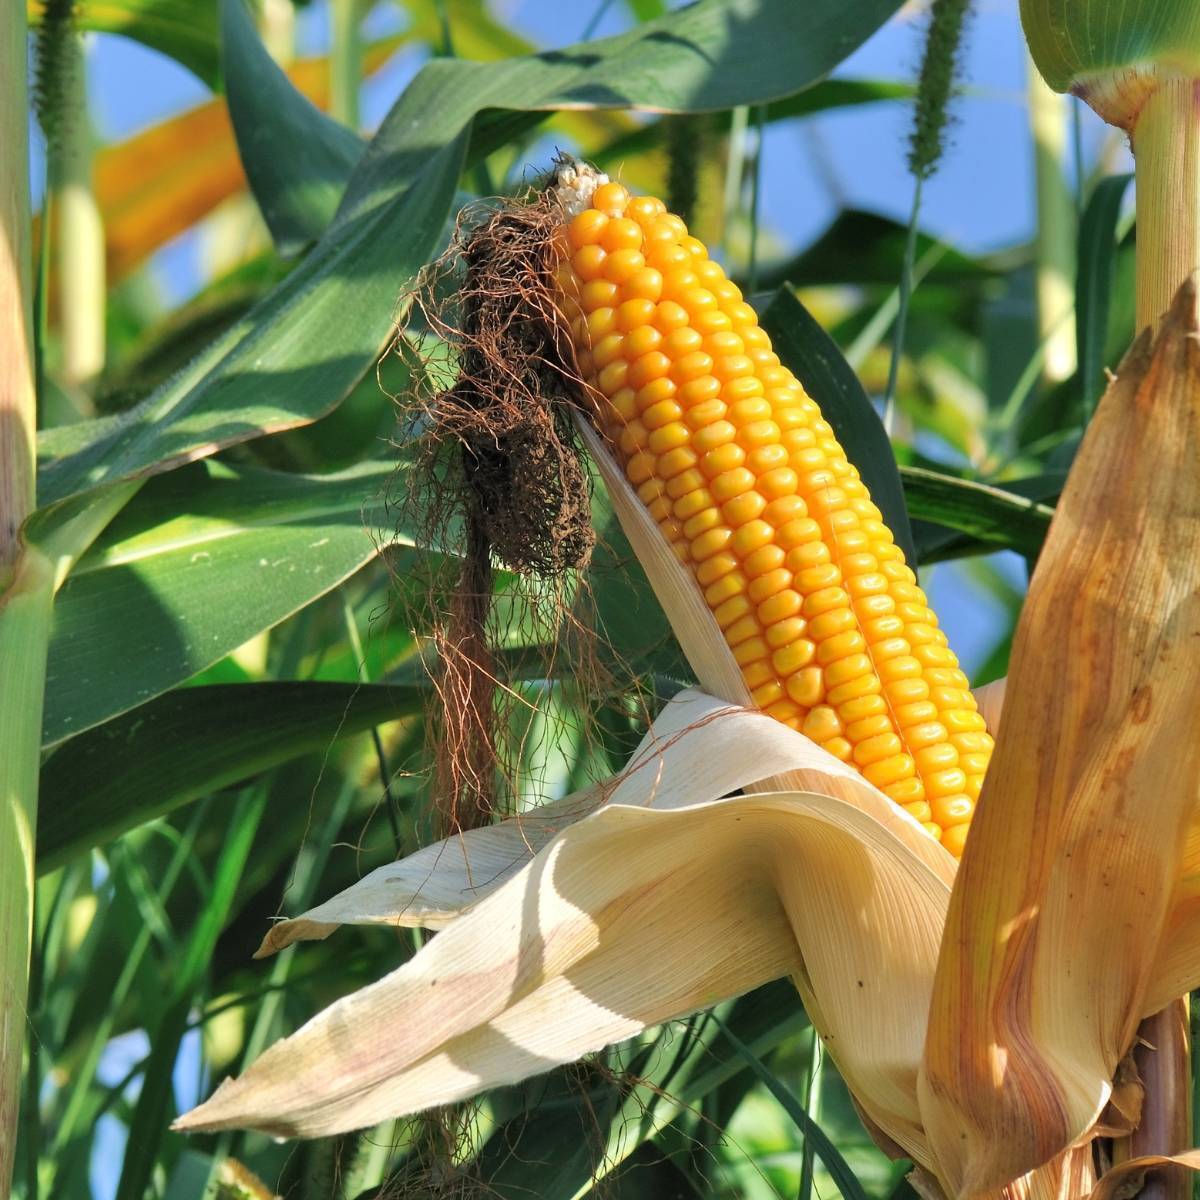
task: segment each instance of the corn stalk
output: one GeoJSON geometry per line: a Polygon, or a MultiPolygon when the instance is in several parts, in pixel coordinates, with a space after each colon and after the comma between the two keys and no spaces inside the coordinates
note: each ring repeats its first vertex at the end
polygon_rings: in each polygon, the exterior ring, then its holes
{"type": "Polygon", "coordinates": [[[0,1194],[7,1194],[13,1166],[22,1055],[26,1030],[25,1002],[30,950],[37,787],[42,708],[53,573],[47,557],[22,543],[21,526],[34,507],[36,410],[33,362],[27,124],[26,23],[24,5],[8,5],[0,23],[0,140],[8,166],[0,182],[0,681],[0,901],[0,1194]]]}
{"type": "Polygon", "coordinates": [[[1137,285],[1136,308],[1138,328],[1156,324],[1170,305],[1182,281],[1200,267],[1200,80],[1181,75],[1164,78],[1142,108],[1133,130],[1136,171],[1137,211],[1137,285]]]}
{"type": "Polygon", "coordinates": [[[1063,171],[1067,143],[1068,99],[1051,91],[1032,64],[1028,65],[1027,94],[1033,145],[1038,222],[1035,240],[1035,283],[1039,342],[1044,348],[1042,375],[1047,383],[1054,384],[1069,378],[1076,368],[1074,301],[1076,222],[1074,202],[1063,171]]]}
{"type": "Polygon", "coordinates": [[[331,7],[332,33],[330,57],[331,113],[336,119],[353,129],[357,129],[359,121],[359,96],[362,72],[362,43],[360,25],[362,14],[360,0],[332,0],[331,7]]]}
{"type": "Polygon", "coordinates": [[[55,215],[55,231],[59,238],[56,267],[62,350],[60,377],[82,412],[91,415],[91,393],[105,362],[106,271],[103,219],[93,185],[93,134],[88,113],[86,89],[86,59],[80,34],[67,29],[63,51],[71,61],[61,75],[64,89],[62,130],[51,147],[51,210],[55,215]]]}

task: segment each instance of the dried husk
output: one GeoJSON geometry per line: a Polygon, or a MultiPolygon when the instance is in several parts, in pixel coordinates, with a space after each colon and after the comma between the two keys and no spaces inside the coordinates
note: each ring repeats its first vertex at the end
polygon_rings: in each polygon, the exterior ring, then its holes
{"type": "Polygon", "coordinates": [[[921,1109],[943,1181],[952,1194],[972,1195],[998,1188],[1054,1156],[1088,1132],[1108,1100],[1114,1071],[1131,1044],[1140,1017],[1192,985],[1200,959],[1184,965],[1163,998],[1163,944],[1196,937],[1194,914],[1172,913],[1200,779],[1200,743],[1190,726],[1200,706],[1200,350],[1191,285],[1183,290],[1154,345],[1146,335],[1133,348],[1097,411],[1072,470],[1034,576],[1018,630],[1004,705],[1004,724],[955,885],[936,979],[921,1087],[921,1109]]]}

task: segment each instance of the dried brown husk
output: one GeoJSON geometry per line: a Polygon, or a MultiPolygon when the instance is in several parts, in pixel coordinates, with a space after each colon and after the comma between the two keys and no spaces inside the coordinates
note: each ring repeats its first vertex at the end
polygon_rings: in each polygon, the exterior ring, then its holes
{"type": "Polygon", "coordinates": [[[944,1182],[952,1193],[973,1195],[1003,1186],[1087,1135],[1109,1100],[1114,1072],[1132,1045],[1137,1025],[1162,985],[1162,963],[1200,782],[1200,743],[1192,726],[1200,705],[1200,351],[1191,284],[1181,294],[1157,341],[1139,338],[1098,409],[1073,468],[1033,578],[1016,637],[1003,711],[1003,728],[955,884],[934,989],[921,1090],[921,1108],[944,1182]]]}

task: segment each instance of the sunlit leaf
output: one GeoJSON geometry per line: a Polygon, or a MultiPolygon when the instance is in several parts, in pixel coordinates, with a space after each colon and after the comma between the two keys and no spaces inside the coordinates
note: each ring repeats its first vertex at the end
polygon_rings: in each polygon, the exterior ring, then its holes
{"type": "MultiPolygon", "coordinates": [[[[110,284],[125,278],[159,248],[213,211],[218,205],[247,186],[224,98],[215,98],[146,129],[121,142],[99,149],[95,165],[95,186],[105,228],[107,271],[110,284]]],[[[329,60],[323,56],[298,61],[287,68],[287,75],[299,93],[323,109],[328,103],[329,60]]],[[[364,70],[370,73],[383,64],[404,39],[394,35],[371,44],[364,51],[364,70]]]]}
{"type": "Polygon", "coordinates": [[[356,133],[326,115],[303,95],[266,51],[242,0],[220,0],[222,59],[230,114],[237,137],[239,155],[257,202],[280,253],[291,254],[319,236],[334,213],[347,179],[365,145],[356,133]]]}
{"type": "Polygon", "coordinates": [[[317,682],[266,682],[178,689],[64,743],[41,768],[37,846],[39,874],[51,871],[88,850],[195,799],[226,788],[257,773],[301,755],[328,750],[336,740],[420,711],[425,694],[417,689],[365,684],[317,682]]]}
{"type": "Polygon", "coordinates": [[[309,477],[207,463],[156,480],[120,515],[78,565],[56,599],[48,669],[43,741],[50,746],[159,695],[329,590],[376,555],[386,539],[383,497],[396,469],[391,464],[369,463],[338,475],[309,477]]]}
{"type": "Polygon", "coordinates": [[[959,478],[942,472],[914,467],[900,467],[900,473],[909,510],[912,516],[964,534],[978,543],[1015,550],[1024,555],[1036,556],[1045,538],[1053,513],[1052,507],[1033,499],[1028,499],[1006,486],[995,486],[959,478]]]}
{"type": "Polygon", "coordinates": [[[471,153],[487,152],[535,121],[533,117],[514,123],[504,109],[531,113],[567,109],[633,108],[665,112],[709,111],[790,96],[817,81],[899,7],[897,0],[867,0],[850,8],[833,0],[816,0],[800,9],[785,0],[748,0],[736,10],[714,0],[701,0],[620,35],[537,55],[487,64],[439,58],[426,65],[389,113],[347,191],[339,219],[370,209],[387,181],[415,171],[431,147],[459,133],[480,113],[471,153]]]}
{"type": "MultiPolygon", "coordinates": [[[[332,229],[296,270],[177,375],[119,418],[45,432],[39,440],[39,457],[47,460],[40,473],[39,498],[43,506],[124,478],[166,470],[238,442],[306,424],[334,408],[374,364],[391,331],[397,309],[397,294],[429,257],[448,215],[465,148],[461,139],[426,157],[416,183],[409,187],[398,177],[380,185],[375,208],[332,229]]],[[[35,516],[32,536],[55,519],[50,512],[35,516]]]]}

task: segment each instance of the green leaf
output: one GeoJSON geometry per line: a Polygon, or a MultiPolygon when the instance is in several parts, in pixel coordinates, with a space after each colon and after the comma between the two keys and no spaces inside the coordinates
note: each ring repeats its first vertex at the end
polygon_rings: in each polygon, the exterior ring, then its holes
{"type": "Polygon", "coordinates": [[[221,0],[221,49],[228,104],[242,162],[253,193],[277,247],[281,254],[293,254],[318,237],[332,218],[354,165],[363,152],[364,142],[351,130],[323,113],[297,90],[263,45],[242,0],[221,0]]]}
{"type": "Polygon", "coordinates": [[[851,461],[857,469],[890,530],[910,563],[917,561],[900,477],[890,442],[877,411],[841,351],[788,288],[778,289],[762,314],[762,321],[782,362],[792,370],[819,407],[851,461]]]}
{"type": "MultiPolygon", "coordinates": [[[[933,523],[965,536],[977,550],[1011,549],[1033,557],[1039,552],[1053,514],[1053,508],[1040,500],[1057,496],[1063,482],[1062,475],[1049,475],[1005,484],[1003,488],[960,478],[940,472],[916,467],[900,467],[909,512],[913,518],[933,523]],[[1025,488],[1031,494],[1023,496],[1018,488],[1025,488]]],[[[920,561],[933,561],[928,543],[920,561]]],[[[943,549],[958,539],[943,539],[943,549]]]]}
{"type": "MultiPolygon", "coordinates": [[[[905,225],[875,213],[850,209],[841,211],[824,232],[799,254],[761,275],[762,290],[769,290],[788,282],[801,286],[861,284],[893,288],[903,266],[907,233],[905,225]]],[[[922,282],[922,288],[928,283],[979,285],[999,275],[994,263],[968,256],[950,247],[942,247],[937,261],[922,282]]],[[[939,244],[927,233],[918,233],[915,258],[918,262],[939,244]]]]}
{"type": "MultiPolygon", "coordinates": [[[[481,1172],[490,1192],[516,1200],[517,1196],[577,1197],[589,1194],[624,1194],[612,1177],[643,1146],[689,1109],[698,1109],[709,1095],[740,1076],[745,1084],[752,1082],[744,1060],[725,1044],[710,1014],[699,1015],[664,1027],[653,1040],[640,1039],[607,1054],[606,1071],[581,1081],[577,1069],[569,1069],[491,1093],[493,1109],[501,1123],[484,1147],[480,1160],[481,1172]],[[624,1077],[638,1081],[631,1089],[620,1084],[624,1077]]],[[[765,1054],[810,1024],[791,983],[780,980],[719,1007],[720,1014],[757,1052],[765,1054]]]]}
{"type": "MultiPolygon", "coordinates": [[[[189,69],[211,88],[217,88],[220,75],[219,65],[216,0],[91,0],[76,6],[79,28],[126,36],[170,57],[189,69]]],[[[44,0],[28,0],[31,23],[38,21],[45,6],[44,0]]]]}
{"type": "Polygon", "coordinates": [[[1103,369],[1108,330],[1117,227],[1125,194],[1133,175],[1124,174],[1104,178],[1095,188],[1089,200],[1080,223],[1076,288],[1077,342],[1080,396],[1085,415],[1093,411],[1106,385],[1103,369]]]}
{"type": "Polygon", "coordinates": [[[151,1048],[129,1130],[129,1135],[116,1194],[118,1200],[143,1200],[152,1178],[160,1147],[173,1112],[172,1077],[181,1040],[186,1032],[197,989],[209,964],[219,936],[233,912],[236,895],[267,800],[266,788],[257,788],[241,795],[231,815],[229,831],[217,862],[211,888],[189,932],[185,946],[174,964],[167,1006],[156,1026],[149,1031],[151,1048]]]}
{"type": "Polygon", "coordinates": [[[839,0],[812,0],[801,6],[789,0],[700,0],[620,35],[535,55],[487,63],[440,58],[426,64],[388,114],[347,189],[337,221],[372,210],[393,179],[417,173],[430,150],[467,129],[478,113],[482,115],[470,144],[472,157],[488,152],[541,118],[512,119],[511,112],[631,108],[672,113],[710,111],[785,98],[820,80],[900,7],[900,0],[862,0],[850,6],[839,0]]]}
{"type": "Polygon", "coordinates": [[[630,10],[638,21],[643,22],[660,17],[666,10],[665,0],[627,0],[630,10]]]}
{"type": "Polygon", "coordinates": [[[420,711],[425,692],[414,687],[322,682],[270,682],[196,687],[173,691],[62,744],[41,767],[36,866],[39,874],[52,871],[95,846],[101,845],[144,823],[301,755],[328,750],[336,740],[420,711]]]}
{"type": "MultiPolygon", "coordinates": [[[[426,152],[419,173],[377,182],[373,210],[345,220],[329,231],[297,269],[181,372],[121,417],[44,433],[39,440],[39,455],[46,460],[39,477],[39,501],[44,507],[118,480],[167,470],[239,442],[309,423],[335,407],[375,363],[392,330],[397,314],[397,299],[431,255],[448,217],[465,149],[465,139],[454,139],[426,152]]],[[[44,509],[32,519],[28,535],[36,542],[55,517],[44,509]]]]}
{"type": "Polygon", "coordinates": [[[764,1064],[759,1057],[726,1026],[714,1017],[725,1036],[779,1103],[811,1144],[845,1200],[868,1200],[861,1184],[837,1148],[796,1098],[764,1064]]]}
{"type": "Polygon", "coordinates": [[[1031,55],[1049,85],[1062,93],[1076,88],[1085,96],[1098,77],[1112,77],[1129,68],[1148,69],[1156,65],[1176,74],[1200,76],[1200,7],[1192,0],[1139,0],[1131,4],[1116,4],[1109,0],[1020,0],[1021,17],[1031,55]]]}
{"type": "Polygon", "coordinates": [[[207,462],[153,481],[119,516],[83,558],[60,591],[55,605],[48,669],[43,741],[49,747],[162,694],[331,589],[378,553],[385,521],[382,498],[395,473],[392,464],[372,463],[332,476],[299,476],[207,462]]]}

